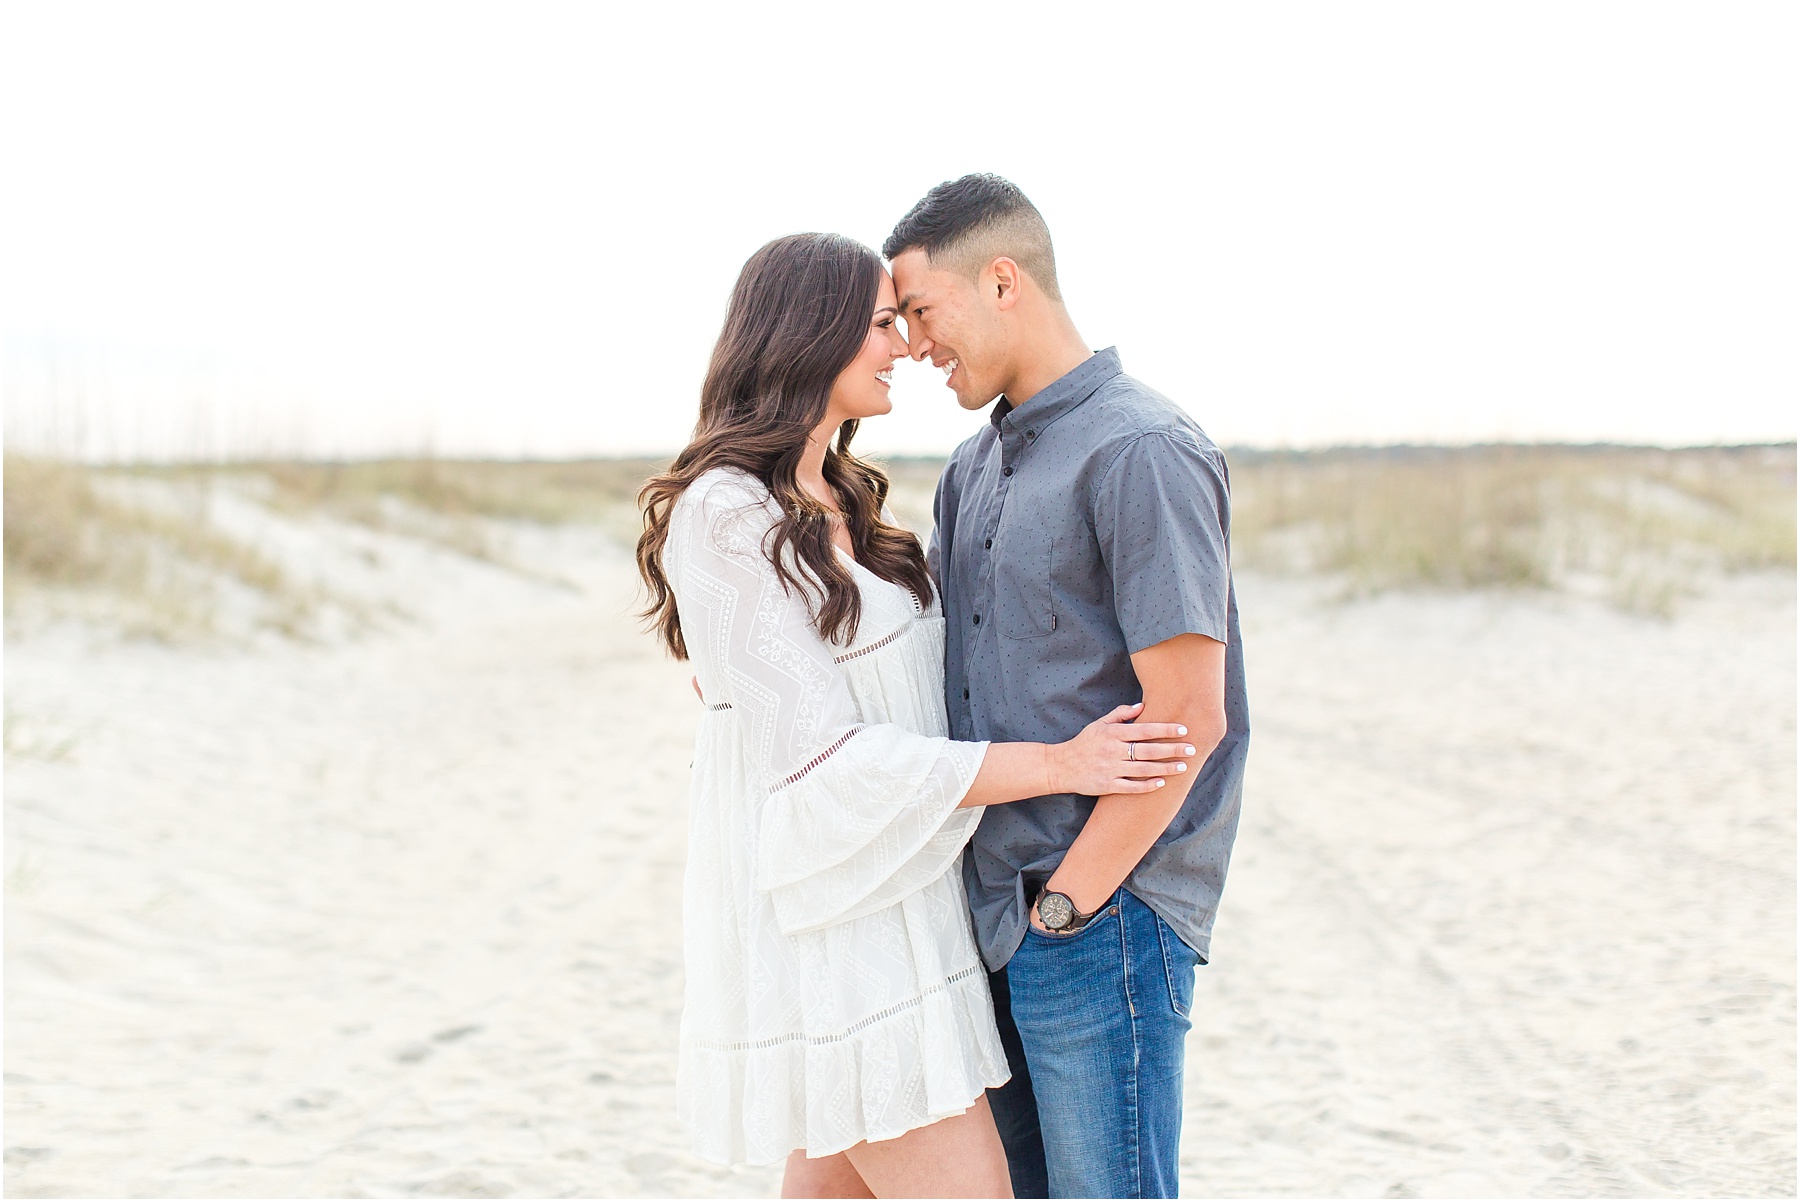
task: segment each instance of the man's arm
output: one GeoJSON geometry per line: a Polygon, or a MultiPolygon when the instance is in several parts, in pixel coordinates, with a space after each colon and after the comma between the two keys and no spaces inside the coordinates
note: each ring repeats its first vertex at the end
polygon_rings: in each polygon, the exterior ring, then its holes
{"type": "Polygon", "coordinates": [[[1083,913],[1103,905],[1173,821],[1207,759],[1225,735],[1224,686],[1229,607],[1229,494],[1223,459],[1190,431],[1167,429],[1143,433],[1128,443],[1101,476],[1093,492],[1093,525],[1105,570],[1112,578],[1116,616],[1127,646],[1142,648],[1130,655],[1144,704],[1140,719],[1184,724],[1195,753],[1192,772],[1168,774],[1166,787],[1150,797],[1102,796],[1051,879],[1051,887],[1068,895],[1083,913]]]}
{"type": "MultiPolygon", "coordinates": [[[[1144,709],[1138,721],[1183,723],[1194,751],[1192,771],[1167,776],[1167,786],[1152,795],[1107,795],[1099,798],[1090,817],[1050,879],[1048,889],[1066,894],[1080,911],[1087,914],[1103,905],[1173,820],[1206,759],[1227,733],[1224,705],[1225,644],[1203,635],[1190,633],[1176,636],[1131,655],[1133,668],[1143,689],[1144,709]]],[[[1030,921],[1043,931],[1034,906],[1030,921]]]]}

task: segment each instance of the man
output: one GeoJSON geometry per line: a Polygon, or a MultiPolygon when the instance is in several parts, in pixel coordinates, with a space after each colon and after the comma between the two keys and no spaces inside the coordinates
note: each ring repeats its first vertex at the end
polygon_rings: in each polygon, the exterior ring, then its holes
{"type": "Polygon", "coordinates": [[[1117,704],[1143,699],[1142,721],[1185,723],[1200,766],[1148,797],[1056,795],[987,810],[964,858],[967,891],[1014,1077],[990,1096],[1018,1197],[1176,1197],[1184,1044],[1197,964],[1204,963],[1238,818],[1248,730],[1238,623],[1229,565],[1229,499],[1225,458],[1200,428],[1174,404],[1122,372],[1117,350],[1090,352],[1062,304],[1048,227],[1017,187],[993,175],[972,175],[932,188],[886,241],[912,357],[939,365],[964,409],[993,408],[989,425],[954,451],[937,489],[931,563],[941,587],[947,626],[946,687],[952,738],[1062,741],[1117,704]]]}

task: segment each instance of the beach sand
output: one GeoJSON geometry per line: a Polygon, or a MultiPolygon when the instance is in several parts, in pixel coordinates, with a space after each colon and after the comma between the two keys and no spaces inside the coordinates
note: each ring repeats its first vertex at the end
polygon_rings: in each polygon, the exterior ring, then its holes
{"type": "MultiPolygon", "coordinates": [[[[722,1169],[694,1159],[673,1116],[686,784],[697,705],[686,678],[626,616],[635,582],[627,555],[597,531],[516,529],[513,571],[401,538],[319,521],[304,527],[312,554],[369,597],[384,595],[414,616],[353,638],[175,646],[125,641],[65,623],[8,639],[6,662],[6,1192],[11,1195],[362,1196],[775,1195],[778,1168],[722,1169]]],[[[1182,1187],[1188,1195],[1792,1195],[1795,1191],[1795,603],[1791,577],[1720,580],[1665,622],[1558,595],[1406,594],[1339,603],[1326,582],[1246,576],[1240,582],[1254,731],[1242,829],[1189,1044],[1182,1187]]]]}

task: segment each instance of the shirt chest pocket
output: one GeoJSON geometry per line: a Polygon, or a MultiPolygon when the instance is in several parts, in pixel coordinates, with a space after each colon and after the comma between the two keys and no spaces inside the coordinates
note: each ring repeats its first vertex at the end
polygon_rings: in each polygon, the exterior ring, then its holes
{"type": "Polygon", "coordinates": [[[1014,514],[1002,526],[996,537],[995,580],[995,615],[1000,635],[1010,638],[1034,638],[1049,635],[1056,629],[1057,620],[1052,587],[1056,541],[1047,525],[1027,514],[1014,514]]]}

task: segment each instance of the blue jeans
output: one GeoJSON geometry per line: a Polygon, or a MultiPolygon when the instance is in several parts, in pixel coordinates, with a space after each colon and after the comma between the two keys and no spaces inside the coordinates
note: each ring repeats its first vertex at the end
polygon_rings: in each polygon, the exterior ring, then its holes
{"type": "Polygon", "coordinates": [[[1006,1085],[987,1093],[1006,1150],[1015,1197],[1168,1198],[1177,1197],[1184,1049],[1199,957],[1146,905],[1122,887],[1094,919],[1072,936],[1047,935],[1031,928],[1006,968],[989,975],[997,1022],[1013,1075],[1006,1085]]]}

